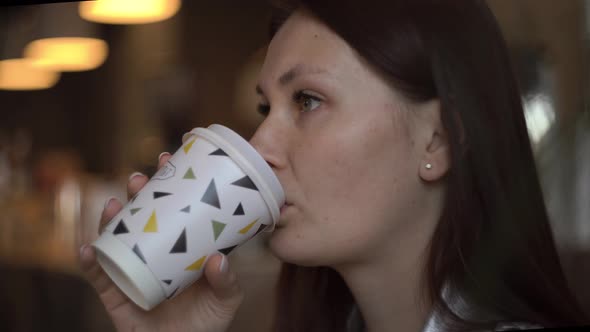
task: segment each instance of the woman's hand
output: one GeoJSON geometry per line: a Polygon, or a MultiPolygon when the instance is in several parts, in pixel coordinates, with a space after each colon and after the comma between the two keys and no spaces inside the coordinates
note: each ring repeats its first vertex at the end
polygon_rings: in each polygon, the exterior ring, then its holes
{"type": "MultiPolygon", "coordinates": [[[[145,311],[136,305],[121,292],[97,263],[94,249],[88,245],[83,245],[80,251],[80,265],[87,279],[97,291],[100,298],[118,331],[182,331],[209,332],[224,331],[228,329],[243,299],[243,293],[236,279],[235,274],[230,271],[226,258],[220,254],[209,259],[206,264],[203,276],[196,282],[173,299],[165,301],[150,311],[145,311]]],[[[100,222],[100,233],[106,225],[123,207],[122,203],[112,198],[103,210],[100,222]]],[[[127,186],[128,198],[132,197],[147,183],[148,179],[145,175],[137,174],[129,179],[127,186]]],[[[166,153],[160,156],[158,168],[166,163],[171,155],[166,153]]]]}

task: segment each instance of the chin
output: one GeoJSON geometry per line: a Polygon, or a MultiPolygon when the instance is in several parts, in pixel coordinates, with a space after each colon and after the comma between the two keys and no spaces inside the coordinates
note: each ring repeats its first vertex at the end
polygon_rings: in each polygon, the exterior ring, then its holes
{"type": "Polygon", "coordinates": [[[286,227],[275,229],[269,241],[269,248],[273,255],[283,262],[309,267],[322,265],[321,258],[321,251],[318,247],[313,245],[310,241],[305,239],[305,237],[293,232],[293,230],[286,227]]]}

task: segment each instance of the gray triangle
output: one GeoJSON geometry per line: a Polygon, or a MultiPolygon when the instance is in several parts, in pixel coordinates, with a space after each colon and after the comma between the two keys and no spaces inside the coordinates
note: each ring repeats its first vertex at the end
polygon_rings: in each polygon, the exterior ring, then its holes
{"type": "Polygon", "coordinates": [[[187,206],[179,211],[182,211],[180,212],[190,213],[190,206],[191,205],[187,206]]]}
{"type": "Polygon", "coordinates": [[[215,207],[219,209],[221,209],[219,199],[216,188],[215,184],[214,179],[212,179],[201,200],[201,202],[208,204],[215,207]]]}
{"type": "Polygon", "coordinates": [[[172,195],[171,193],[161,192],[154,192],[153,194],[153,198],[156,199],[167,196],[172,195]]]}
{"type": "Polygon", "coordinates": [[[186,233],[186,229],[183,229],[182,233],[181,234],[172,248],[170,252],[171,253],[185,253],[187,252],[186,233]]]}
{"type": "Polygon", "coordinates": [[[262,231],[268,226],[264,224],[261,224],[259,228],[253,236],[253,237],[260,233],[262,231]]]}
{"type": "Polygon", "coordinates": [[[245,215],[243,208],[241,203],[240,202],[233,214],[234,216],[237,215],[245,215]]]}
{"type": "Polygon", "coordinates": [[[225,255],[227,255],[237,247],[237,245],[229,247],[226,248],[220,249],[218,251],[224,254],[225,255]]]}
{"type": "Polygon", "coordinates": [[[171,299],[175,294],[179,288],[178,286],[168,297],[167,295],[167,299],[171,299]]]}
{"type": "Polygon", "coordinates": [[[113,234],[117,235],[118,234],[129,233],[129,231],[124,222],[122,218],[117,225],[113,232],[113,234]]]}
{"type": "Polygon", "coordinates": [[[161,280],[168,285],[171,285],[172,281],[173,280],[166,279],[168,280],[161,280]]]}
{"type": "Polygon", "coordinates": [[[224,156],[229,156],[220,148],[211,153],[208,155],[224,156]]]}
{"type": "Polygon", "coordinates": [[[142,253],[137,244],[135,244],[133,248],[133,252],[146,264],[147,264],[145,259],[142,253]]]}
{"type": "Polygon", "coordinates": [[[246,176],[230,184],[234,185],[257,191],[258,191],[257,187],[256,186],[248,176],[246,176]]]}

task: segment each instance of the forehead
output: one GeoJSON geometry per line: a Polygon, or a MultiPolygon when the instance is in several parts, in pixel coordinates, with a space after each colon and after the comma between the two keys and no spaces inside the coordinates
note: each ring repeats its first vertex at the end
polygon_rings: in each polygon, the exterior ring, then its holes
{"type": "Polygon", "coordinates": [[[278,31],[270,43],[261,73],[261,78],[269,76],[277,76],[295,66],[302,64],[336,73],[339,69],[357,65],[355,52],[351,49],[347,43],[314,16],[303,10],[298,10],[288,19],[278,31]]]}

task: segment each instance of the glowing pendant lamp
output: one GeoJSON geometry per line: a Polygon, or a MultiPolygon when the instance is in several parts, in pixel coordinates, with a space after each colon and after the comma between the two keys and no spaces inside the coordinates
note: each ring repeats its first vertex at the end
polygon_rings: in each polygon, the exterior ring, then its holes
{"type": "Polygon", "coordinates": [[[108,44],[97,36],[97,26],[79,18],[77,10],[77,3],[59,3],[55,4],[40,5],[39,23],[37,39],[29,43],[24,50],[25,57],[31,60],[35,66],[56,71],[83,71],[95,69],[104,63],[108,54],[108,44]]]}
{"type": "Polygon", "coordinates": [[[138,24],[151,23],[168,19],[177,13],[181,5],[181,0],[98,0],[94,1],[88,1],[80,2],[79,9],[79,13],[81,17],[89,21],[111,24],[138,24]]]}
{"type": "Polygon", "coordinates": [[[61,73],[35,67],[30,59],[22,58],[22,49],[32,35],[32,25],[27,23],[29,11],[25,9],[14,7],[2,12],[0,23],[1,32],[0,45],[0,90],[33,90],[46,89],[55,85],[58,81],[61,73]]]}
{"type": "Polygon", "coordinates": [[[31,60],[24,58],[13,58],[13,59],[0,60],[0,90],[35,90],[51,88],[57,83],[61,73],[45,69],[39,68],[33,65],[31,60]]]}
{"type": "Polygon", "coordinates": [[[107,43],[100,39],[83,37],[54,37],[39,39],[32,42],[25,48],[25,56],[31,60],[35,66],[60,71],[82,71],[91,70],[96,68],[103,64],[107,57],[108,51],[108,47],[107,43]]]}

